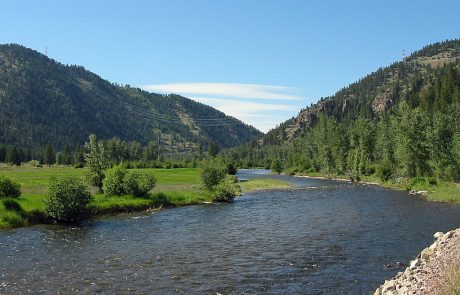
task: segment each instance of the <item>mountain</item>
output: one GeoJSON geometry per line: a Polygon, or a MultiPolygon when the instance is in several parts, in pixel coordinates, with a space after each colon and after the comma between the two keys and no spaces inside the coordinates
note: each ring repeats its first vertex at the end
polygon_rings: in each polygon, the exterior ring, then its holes
{"type": "Polygon", "coordinates": [[[429,45],[420,50],[413,53],[402,61],[396,62],[387,67],[381,68],[356,82],[342,89],[332,96],[320,99],[317,103],[300,111],[297,116],[283,123],[279,127],[272,130],[264,137],[263,141],[280,143],[285,139],[289,140],[299,137],[307,127],[311,127],[315,125],[320,114],[332,116],[340,122],[346,123],[361,117],[376,119],[402,101],[408,101],[412,106],[420,103],[419,96],[424,89],[434,86],[434,81],[440,73],[438,70],[445,66],[456,62],[460,57],[460,40],[451,40],[429,45]]]}
{"type": "Polygon", "coordinates": [[[280,165],[286,173],[319,173],[329,175],[345,175],[356,178],[365,175],[377,174],[382,178],[389,179],[410,178],[418,176],[460,181],[460,40],[451,40],[430,45],[387,67],[381,68],[356,82],[338,91],[335,95],[321,99],[316,103],[300,111],[297,116],[288,120],[255,141],[241,147],[227,151],[226,155],[242,167],[280,165]]]}
{"type": "Polygon", "coordinates": [[[143,144],[161,139],[170,152],[186,152],[196,149],[200,143],[205,146],[211,141],[222,147],[230,147],[240,145],[253,139],[262,134],[258,130],[213,108],[178,95],[167,95],[153,94],[140,89],[111,83],[79,66],[67,66],[53,60],[38,52],[19,45],[0,45],[0,144],[13,145],[35,149],[39,149],[50,143],[59,149],[66,145],[74,146],[83,144],[90,133],[95,133],[101,140],[116,137],[126,141],[137,141],[143,144]]]}

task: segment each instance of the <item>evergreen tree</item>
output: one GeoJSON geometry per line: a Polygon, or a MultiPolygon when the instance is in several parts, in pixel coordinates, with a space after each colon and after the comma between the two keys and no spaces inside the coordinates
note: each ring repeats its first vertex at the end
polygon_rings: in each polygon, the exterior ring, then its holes
{"type": "Polygon", "coordinates": [[[5,163],[6,161],[7,150],[5,146],[4,145],[0,145],[0,163],[5,163]]]}
{"type": "Polygon", "coordinates": [[[56,161],[56,157],[53,146],[51,144],[47,144],[45,148],[43,157],[44,161],[44,165],[45,164],[49,166],[53,165],[56,161]]]}
{"type": "Polygon", "coordinates": [[[11,164],[12,165],[20,166],[21,164],[21,160],[19,152],[17,147],[15,146],[8,148],[6,159],[6,162],[11,164]]]}
{"type": "Polygon", "coordinates": [[[62,164],[65,165],[71,165],[72,163],[72,156],[70,148],[68,144],[67,143],[64,147],[62,154],[62,164]]]}
{"type": "Polygon", "coordinates": [[[216,143],[212,142],[211,142],[208,147],[208,152],[209,156],[214,157],[218,154],[219,150],[219,148],[216,143]]]}

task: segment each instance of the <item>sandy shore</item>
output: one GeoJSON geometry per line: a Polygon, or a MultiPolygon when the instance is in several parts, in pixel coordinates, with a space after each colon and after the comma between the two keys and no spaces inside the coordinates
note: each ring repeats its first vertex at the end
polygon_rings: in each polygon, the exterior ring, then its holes
{"type": "Polygon", "coordinates": [[[387,281],[375,291],[374,295],[413,294],[439,294],[447,282],[449,277],[448,272],[455,267],[460,267],[460,229],[443,233],[439,232],[434,234],[435,242],[430,246],[422,251],[409,265],[404,272],[400,272],[393,278],[387,281]]]}

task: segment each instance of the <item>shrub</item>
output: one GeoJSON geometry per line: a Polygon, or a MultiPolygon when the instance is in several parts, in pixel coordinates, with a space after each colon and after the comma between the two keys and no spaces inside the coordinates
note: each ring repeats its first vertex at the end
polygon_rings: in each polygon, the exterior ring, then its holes
{"type": "Polygon", "coordinates": [[[273,161],[272,162],[270,169],[274,172],[275,172],[279,174],[282,172],[282,167],[280,161],[277,159],[273,161]]]}
{"type": "Polygon", "coordinates": [[[225,178],[226,172],[225,167],[222,167],[216,163],[209,163],[203,167],[201,171],[201,178],[204,185],[208,190],[210,190],[217,185],[225,178]]]}
{"type": "Polygon", "coordinates": [[[0,176],[0,198],[17,198],[21,195],[20,184],[15,182],[4,176],[0,176]]]}
{"type": "Polygon", "coordinates": [[[237,173],[237,169],[233,163],[227,163],[226,166],[227,174],[231,175],[235,175],[237,173]]]}
{"type": "Polygon", "coordinates": [[[63,176],[61,177],[55,177],[51,178],[45,201],[45,212],[51,217],[59,221],[66,222],[73,222],[82,220],[90,216],[89,203],[93,200],[82,179],[71,176],[63,176]]]}
{"type": "Polygon", "coordinates": [[[387,181],[391,178],[393,173],[392,170],[392,163],[389,161],[384,161],[382,164],[377,167],[377,175],[380,179],[382,181],[387,181]]]}
{"type": "Polygon", "coordinates": [[[146,172],[142,173],[135,171],[129,171],[125,176],[123,181],[124,185],[125,193],[133,196],[140,197],[148,195],[149,191],[155,187],[156,181],[155,177],[150,173],[146,172]]]}
{"type": "Polygon", "coordinates": [[[213,201],[218,202],[229,202],[233,200],[236,196],[237,192],[234,186],[224,181],[223,181],[216,186],[215,191],[215,195],[213,199],[213,201]]]}
{"type": "Polygon", "coordinates": [[[23,212],[23,210],[19,203],[15,200],[11,199],[4,199],[2,202],[5,209],[5,210],[10,211],[23,212]]]}
{"type": "Polygon", "coordinates": [[[78,162],[80,163],[75,164],[74,167],[74,168],[79,169],[84,168],[84,163],[78,162]]]}
{"type": "Polygon", "coordinates": [[[103,181],[103,190],[106,195],[111,195],[109,196],[117,195],[121,195],[125,194],[124,179],[124,178],[126,174],[126,169],[121,165],[117,165],[105,171],[105,178],[103,181]]]}

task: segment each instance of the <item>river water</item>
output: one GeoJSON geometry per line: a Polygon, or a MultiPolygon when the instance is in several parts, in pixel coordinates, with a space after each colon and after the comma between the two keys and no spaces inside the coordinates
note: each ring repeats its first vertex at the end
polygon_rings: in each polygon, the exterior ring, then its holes
{"type": "Polygon", "coordinates": [[[400,261],[405,263],[433,241],[432,234],[437,231],[445,231],[460,226],[460,206],[456,205],[432,203],[408,197],[406,193],[370,186],[334,181],[266,175],[266,171],[244,170],[239,172],[240,178],[271,177],[288,180],[295,185],[295,189],[266,191],[248,194],[228,204],[190,206],[149,213],[117,216],[94,221],[78,227],[52,226],[38,226],[0,232],[0,294],[250,294],[369,294],[386,279],[396,274],[400,269],[384,266],[400,261]]]}

